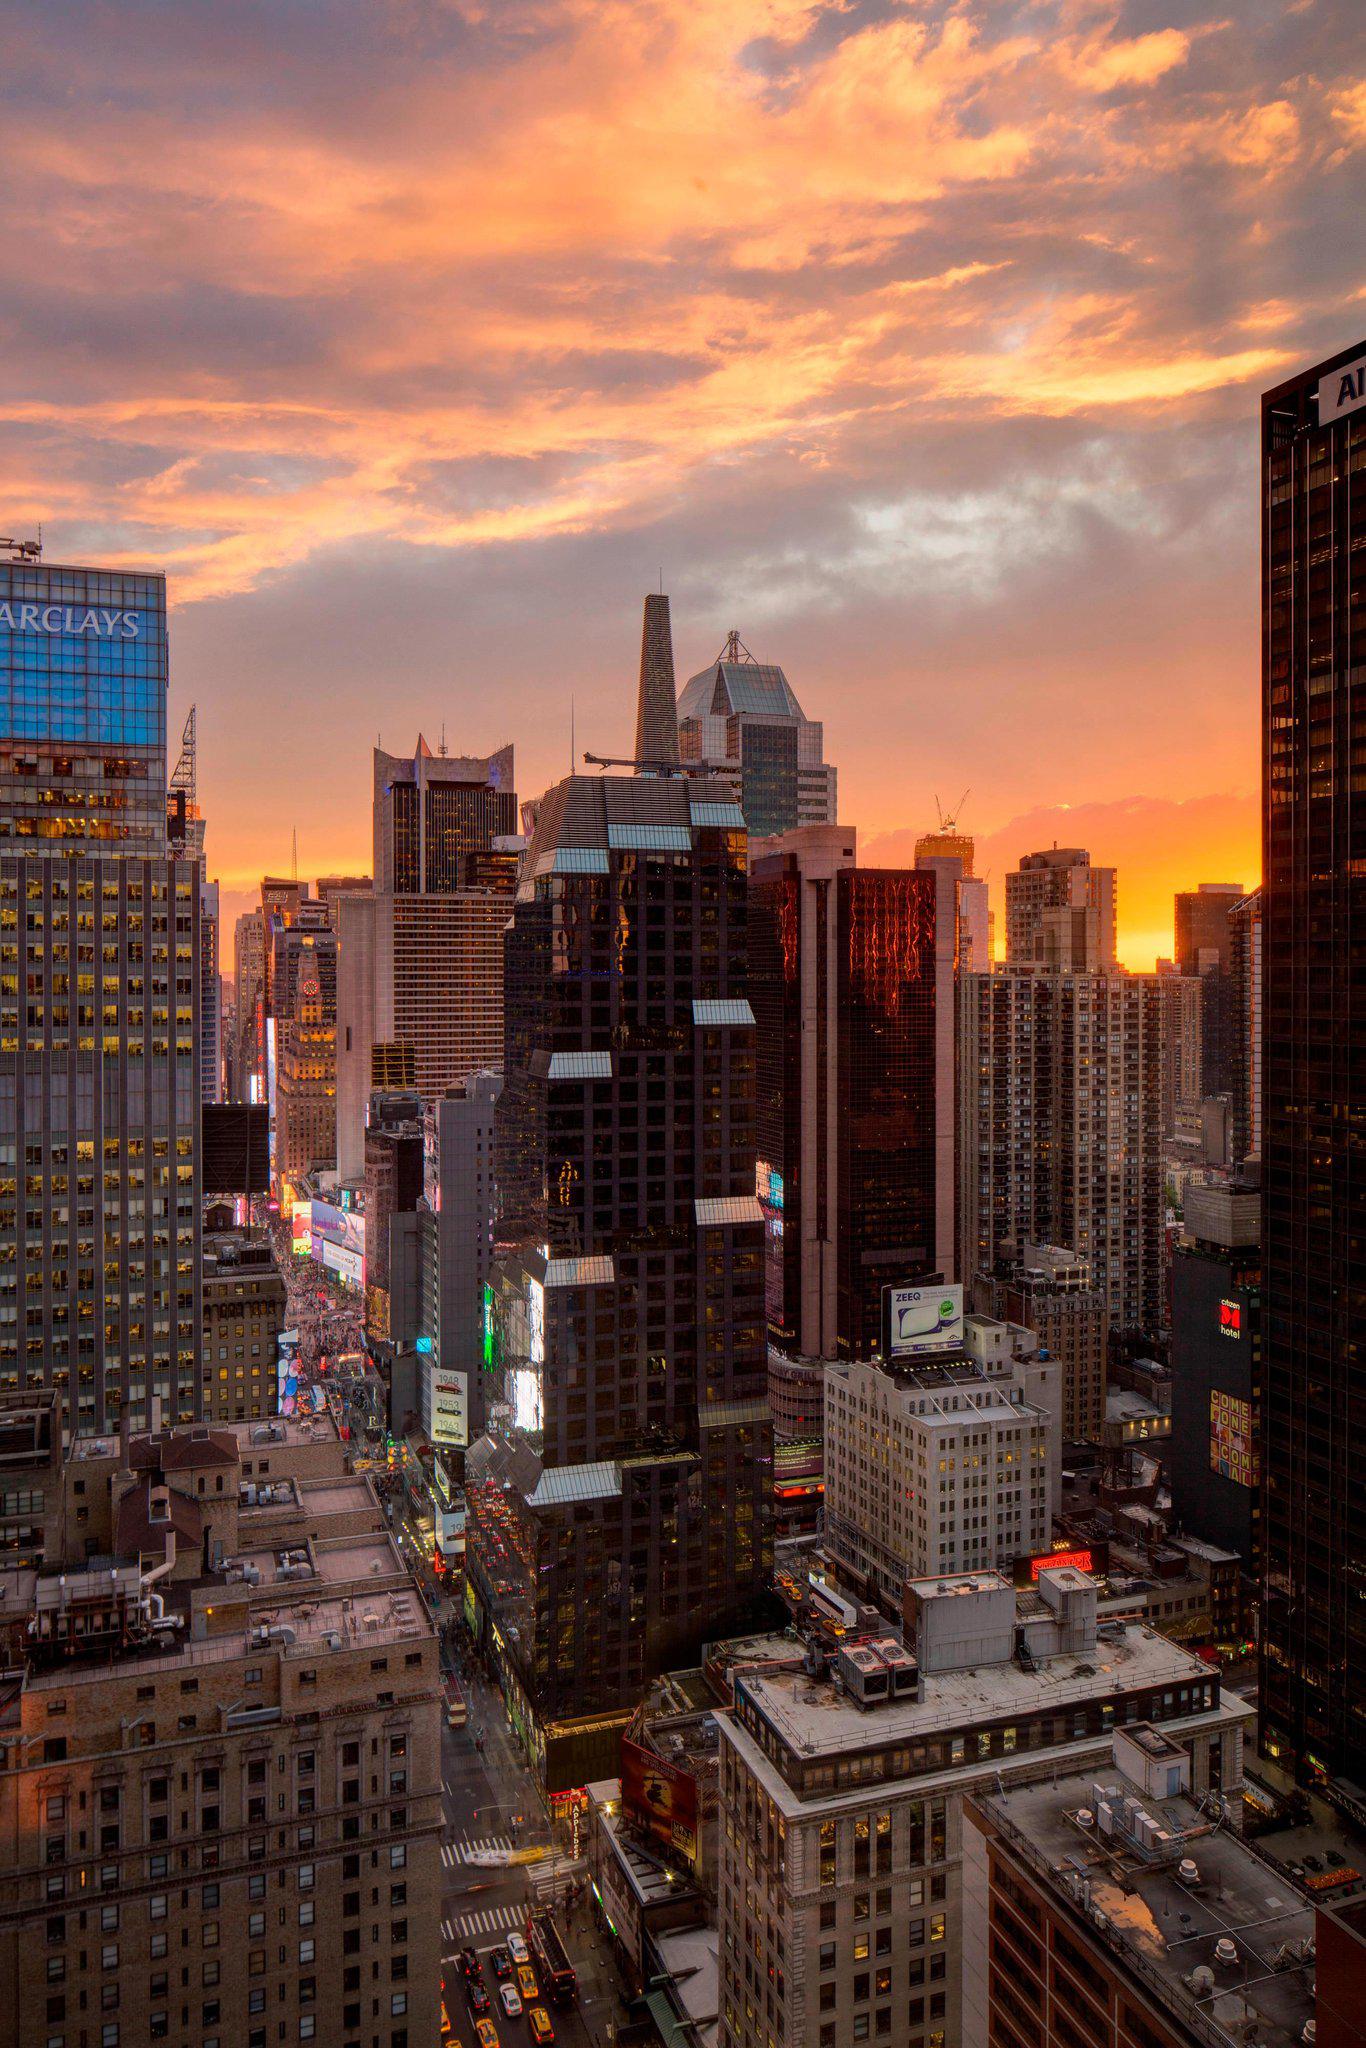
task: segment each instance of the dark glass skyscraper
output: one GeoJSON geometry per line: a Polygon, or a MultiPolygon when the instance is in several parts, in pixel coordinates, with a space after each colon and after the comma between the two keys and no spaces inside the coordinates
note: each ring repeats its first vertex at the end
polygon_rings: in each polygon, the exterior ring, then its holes
{"type": "Polygon", "coordinates": [[[937,896],[952,926],[955,882],[930,870],[860,869],[851,827],[806,827],[755,848],[750,885],[750,988],[758,1025],[758,1195],[766,1220],[766,1299],[770,1341],[788,1355],[868,1360],[880,1349],[882,1288],[936,1274],[952,1280],[955,1264],[952,950],[936,947],[937,896]],[[939,1058],[937,1024],[946,1018],[947,1058],[939,1058]]]}
{"type": "Polygon", "coordinates": [[[514,1246],[495,1261],[488,1299],[487,1350],[491,1428],[465,1461],[471,1520],[470,1577],[513,1705],[554,1791],[609,1758],[558,1749],[555,1724],[626,1713],[654,1674],[695,1656],[702,1640],[751,1621],[771,1573],[771,1446],[766,1396],[761,1213],[755,1196],[754,1021],[746,995],[746,838],[741,813],[726,786],[677,777],[568,778],[542,799],[507,939],[505,994],[506,1079],[498,1114],[502,1234],[514,1246]]]}
{"type": "Polygon", "coordinates": [[[53,1384],[66,1394],[69,1427],[86,1431],[149,1426],[157,1400],[166,1420],[195,1418],[200,1406],[200,871],[197,859],[171,857],[167,841],[165,584],[163,577],[20,561],[0,562],[0,1388],[53,1384]]]}
{"type": "Polygon", "coordinates": [[[1366,1423],[1366,775],[1366,343],[1277,386],[1262,401],[1264,858],[1263,879],[1263,1479],[1264,1606],[1261,1648],[1261,1723],[1263,1744],[1302,1774],[1366,1782],[1366,1493],[1359,1454],[1366,1423]]]}

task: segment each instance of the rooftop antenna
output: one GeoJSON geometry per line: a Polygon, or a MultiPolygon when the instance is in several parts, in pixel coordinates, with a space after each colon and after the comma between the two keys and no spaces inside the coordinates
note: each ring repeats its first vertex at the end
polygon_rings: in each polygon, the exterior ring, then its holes
{"type": "Polygon", "coordinates": [[[440,756],[445,757],[447,753],[445,720],[443,719],[441,728],[441,732],[439,746],[439,752],[440,756]]]}
{"type": "Polygon", "coordinates": [[[298,877],[297,840],[297,826],[292,831],[292,879],[296,884],[298,877]]]}
{"type": "Polygon", "coordinates": [[[571,692],[570,717],[571,730],[570,735],[570,761],[569,766],[571,777],[574,771],[574,764],[576,747],[575,738],[575,699],[571,692]]]}

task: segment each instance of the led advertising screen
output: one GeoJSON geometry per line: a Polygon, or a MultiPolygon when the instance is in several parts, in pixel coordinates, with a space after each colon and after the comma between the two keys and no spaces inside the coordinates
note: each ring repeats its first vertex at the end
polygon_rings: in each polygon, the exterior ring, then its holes
{"type": "Polygon", "coordinates": [[[663,1844],[696,1861],[698,1821],[696,1780],[689,1773],[630,1740],[623,1737],[621,1782],[623,1807],[639,1824],[663,1844]]]}

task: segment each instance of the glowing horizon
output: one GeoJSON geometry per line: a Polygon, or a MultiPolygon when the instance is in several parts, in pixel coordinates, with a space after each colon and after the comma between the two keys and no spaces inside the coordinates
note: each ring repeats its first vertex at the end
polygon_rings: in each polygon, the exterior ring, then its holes
{"type": "Polygon", "coordinates": [[[454,750],[518,746],[518,791],[531,795],[567,770],[570,740],[613,754],[628,748],[641,597],[664,572],[681,682],[737,627],[760,658],[782,663],[840,772],[840,811],[869,843],[927,829],[939,796],[973,789],[966,820],[999,865],[1065,831],[1119,869],[1121,951],[1137,967],[1161,950],[1175,889],[1258,867],[1257,394],[1292,368],[1353,342],[1366,323],[1356,255],[1366,87],[1347,0],[1316,0],[1249,21],[1200,0],[1020,0],[516,0],[207,9],[182,0],[123,0],[116,33],[80,0],[12,24],[0,156],[16,232],[0,241],[7,320],[0,459],[7,532],[45,531],[48,559],[163,567],[172,601],[172,730],[196,702],[209,861],[230,907],[263,871],[287,871],[294,828],[307,874],[368,865],[370,749],[445,727],[454,750]]]}

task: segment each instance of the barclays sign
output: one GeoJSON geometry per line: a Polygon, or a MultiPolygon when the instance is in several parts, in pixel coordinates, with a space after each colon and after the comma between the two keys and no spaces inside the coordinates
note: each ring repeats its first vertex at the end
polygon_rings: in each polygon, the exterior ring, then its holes
{"type": "Polygon", "coordinates": [[[129,641],[141,638],[143,613],[135,610],[122,610],[66,605],[6,602],[0,602],[0,627],[12,632],[25,632],[129,641]]]}

